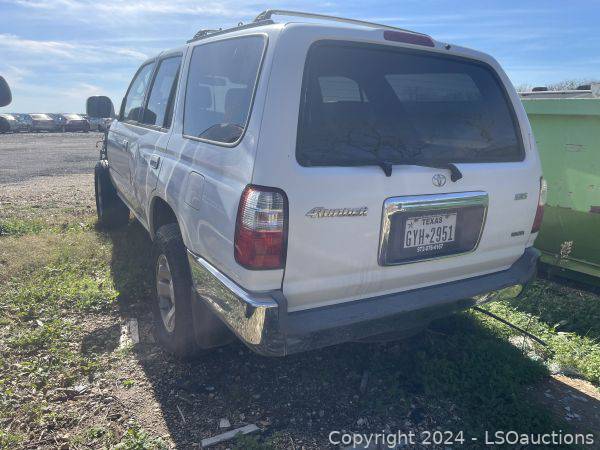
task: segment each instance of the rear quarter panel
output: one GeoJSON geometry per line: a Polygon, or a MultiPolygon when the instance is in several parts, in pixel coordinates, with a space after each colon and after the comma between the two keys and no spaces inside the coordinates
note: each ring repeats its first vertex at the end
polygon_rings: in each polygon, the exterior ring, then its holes
{"type": "Polygon", "coordinates": [[[260,127],[262,119],[272,57],[272,49],[278,33],[278,27],[270,27],[266,30],[228,34],[227,38],[260,34],[267,37],[267,46],[259,76],[249,122],[242,140],[234,147],[223,146],[183,137],[183,126],[186,83],[193,47],[216,41],[221,38],[204,39],[189,46],[182,68],[183,75],[176,103],[173,129],[167,151],[162,155],[161,168],[154,198],[159,197],[167,201],[177,215],[185,245],[191,251],[203,257],[227,276],[249,291],[263,291],[281,288],[283,270],[251,271],[240,267],[234,259],[234,237],[237,213],[241,193],[247,185],[251,183],[260,127]]]}

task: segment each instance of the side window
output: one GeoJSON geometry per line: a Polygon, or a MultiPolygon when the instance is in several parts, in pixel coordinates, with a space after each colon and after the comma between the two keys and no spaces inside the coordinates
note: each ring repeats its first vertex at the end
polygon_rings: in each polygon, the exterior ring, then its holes
{"type": "Polygon", "coordinates": [[[225,143],[235,143],[243,135],[249,116],[253,93],[257,78],[266,39],[259,36],[242,37],[196,46],[191,58],[186,94],[184,116],[184,135],[225,143]]]}
{"type": "Polygon", "coordinates": [[[133,79],[124,102],[124,105],[122,113],[122,119],[126,121],[141,121],[142,109],[146,90],[155,65],[155,63],[149,63],[141,68],[133,79]]]}
{"type": "Polygon", "coordinates": [[[161,61],[151,88],[148,103],[144,111],[144,116],[142,122],[149,125],[154,125],[167,128],[170,126],[170,114],[168,114],[169,107],[172,103],[171,99],[175,92],[181,60],[181,56],[177,56],[164,59],[161,61]],[[168,124],[165,119],[169,116],[168,124]]]}

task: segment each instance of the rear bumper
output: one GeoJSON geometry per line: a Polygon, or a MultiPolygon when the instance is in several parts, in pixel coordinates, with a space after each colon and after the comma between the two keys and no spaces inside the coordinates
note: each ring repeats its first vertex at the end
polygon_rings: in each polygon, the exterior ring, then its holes
{"type": "Polygon", "coordinates": [[[194,287],[199,299],[205,302],[218,317],[252,350],[265,356],[281,356],[350,341],[364,339],[377,335],[414,329],[425,325],[435,319],[485,302],[516,297],[521,293],[524,287],[535,275],[539,252],[530,246],[509,269],[496,273],[414,290],[354,301],[342,304],[289,313],[285,297],[280,290],[261,293],[253,293],[245,291],[202,258],[188,251],[194,287]]]}

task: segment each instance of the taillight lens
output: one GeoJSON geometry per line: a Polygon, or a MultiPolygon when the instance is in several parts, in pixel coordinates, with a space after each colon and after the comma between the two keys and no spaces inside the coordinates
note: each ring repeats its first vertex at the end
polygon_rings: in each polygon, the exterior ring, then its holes
{"type": "Polygon", "coordinates": [[[410,44],[419,45],[430,47],[435,47],[435,43],[430,37],[425,35],[401,31],[385,30],[384,33],[384,39],[390,41],[401,42],[410,44]]]}
{"type": "Polygon", "coordinates": [[[287,242],[287,198],[284,192],[280,189],[257,186],[248,186],[242,194],[238,211],[235,236],[235,259],[240,265],[253,270],[280,269],[284,267],[287,242]]]}
{"type": "Polygon", "coordinates": [[[533,233],[538,232],[541,226],[543,218],[544,212],[544,207],[546,203],[547,195],[547,184],[545,179],[542,176],[540,179],[540,186],[538,202],[536,213],[534,221],[531,232],[533,233]]]}

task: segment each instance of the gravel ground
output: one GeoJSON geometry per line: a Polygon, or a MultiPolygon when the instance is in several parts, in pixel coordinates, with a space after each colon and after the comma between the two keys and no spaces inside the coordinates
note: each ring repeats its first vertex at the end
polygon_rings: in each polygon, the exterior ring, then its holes
{"type": "Polygon", "coordinates": [[[98,151],[94,145],[103,137],[101,133],[91,132],[93,133],[34,133],[6,134],[0,135],[0,184],[5,183],[22,181],[36,177],[86,173],[92,173],[95,162],[98,157],[98,151]]]}

